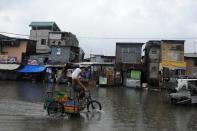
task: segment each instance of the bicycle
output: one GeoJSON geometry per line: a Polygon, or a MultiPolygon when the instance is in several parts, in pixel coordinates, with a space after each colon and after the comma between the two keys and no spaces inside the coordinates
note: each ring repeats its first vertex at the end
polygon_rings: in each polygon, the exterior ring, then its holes
{"type": "Polygon", "coordinates": [[[64,97],[66,98],[60,100],[52,98],[53,99],[47,99],[45,102],[45,109],[46,109],[49,116],[63,116],[65,114],[69,115],[72,114],[79,114],[82,110],[87,109],[88,112],[96,110],[102,110],[102,107],[100,102],[96,100],[93,100],[91,96],[91,92],[86,90],[85,95],[83,98],[77,98],[77,97],[74,99],[69,99],[68,97],[64,97]]]}

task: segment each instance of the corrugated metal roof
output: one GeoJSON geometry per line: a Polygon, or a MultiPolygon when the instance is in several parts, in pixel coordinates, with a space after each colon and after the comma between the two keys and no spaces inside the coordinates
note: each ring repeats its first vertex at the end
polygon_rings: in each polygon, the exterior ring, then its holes
{"type": "Polygon", "coordinates": [[[52,26],[56,23],[54,22],[30,22],[32,23],[28,26],[52,26]]]}
{"type": "Polygon", "coordinates": [[[29,26],[31,27],[35,26],[36,27],[45,27],[52,26],[56,28],[57,28],[58,31],[60,31],[60,29],[57,24],[53,21],[49,22],[31,22],[29,26]]]}
{"type": "Polygon", "coordinates": [[[10,37],[0,34],[0,39],[9,39],[10,37]]]}
{"type": "Polygon", "coordinates": [[[116,45],[139,45],[141,46],[145,43],[140,43],[130,42],[117,42],[116,45]]]}
{"type": "Polygon", "coordinates": [[[184,53],[184,57],[197,58],[197,53],[184,53]]]}
{"type": "Polygon", "coordinates": [[[173,44],[179,43],[184,44],[185,40],[160,40],[163,42],[171,42],[173,44]]]}

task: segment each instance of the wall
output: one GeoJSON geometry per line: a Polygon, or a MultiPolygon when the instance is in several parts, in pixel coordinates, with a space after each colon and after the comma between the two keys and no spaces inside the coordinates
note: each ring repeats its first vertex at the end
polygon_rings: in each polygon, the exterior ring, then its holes
{"type": "Polygon", "coordinates": [[[51,53],[50,58],[52,62],[59,63],[65,63],[69,62],[69,58],[72,56],[70,56],[71,52],[70,47],[60,47],[52,46],[51,49],[51,53]]]}
{"type": "Polygon", "coordinates": [[[161,60],[177,61],[184,61],[184,44],[175,44],[172,42],[162,42],[161,47],[161,60]]]}
{"type": "Polygon", "coordinates": [[[186,75],[192,75],[193,62],[192,58],[185,58],[186,66],[186,75]]]}
{"type": "Polygon", "coordinates": [[[54,33],[55,32],[50,32],[49,35],[49,45],[52,46],[73,46],[78,47],[79,43],[78,45],[78,41],[76,37],[74,36],[76,35],[72,35],[68,33],[64,32],[60,32],[54,33]],[[62,37],[63,33],[65,36],[66,37],[62,37]],[[67,35],[69,36],[66,36],[67,35]]]}
{"type": "Polygon", "coordinates": [[[50,51],[50,48],[48,46],[48,35],[50,31],[51,30],[31,30],[30,33],[30,39],[32,40],[36,40],[37,41],[37,45],[36,48],[37,52],[42,52],[42,51],[46,52],[50,51]],[[46,39],[46,45],[41,45],[41,39],[46,39]]]}
{"type": "Polygon", "coordinates": [[[160,55],[160,48],[158,47],[152,47],[149,51],[149,55],[148,53],[149,57],[148,70],[149,73],[148,74],[148,79],[158,79],[159,75],[159,69],[160,55]]]}
{"type": "Polygon", "coordinates": [[[13,57],[17,57],[17,63],[21,63],[22,61],[22,53],[26,53],[27,43],[27,41],[20,41],[20,42],[19,46],[4,47],[3,49],[3,53],[4,51],[6,55],[13,57]]]}
{"type": "MultiPolygon", "coordinates": [[[[197,65],[195,65],[195,61],[197,61],[197,58],[188,58],[188,57],[185,57],[185,62],[186,62],[186,75],[194,75],[194,76],[197,76],[197,65]]],[[[197,62],[196,63],[197,63],[197,62]]]]}
{"type": "Polygon", "coordinates": [[[116,48],[116,62],[119,63],[123,63],[136,64],[140,64],[141,62],[141,50],[142,46],[140,45],[135,45],[129,44],[127,45],[117,45],[116,48]]]}

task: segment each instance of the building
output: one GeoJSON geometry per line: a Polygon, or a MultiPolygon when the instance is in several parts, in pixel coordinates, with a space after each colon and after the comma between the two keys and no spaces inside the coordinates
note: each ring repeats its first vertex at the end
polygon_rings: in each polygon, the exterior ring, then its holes
{"type": "Polygon", "coordinates": [[[160,55],[161,41],[148,41],[146,44],[144,51],[145,51],[144,60],[144,64],[146,81],[150,84],[148,85],[157,86],[159,85],[159,71],[160,59],[160,55]]]}
{"type": "Polygon", "coordinates": [[[116,84],[121,84],[126,85],[127,80],[127,76],[131,76],[129,75],[132,69],[135,70],[141,70],[142,68],[141,58],[142,48],[143,43],[116,43],[116,80],[117,78],[116,82],[121,82],[116,84]]]}
{"type": "Polygon", "coordinates": [[[73,34],[69,32],[53,31],[54,32],[49,32],[49,46],[69,46],[78,47],[79,45],[78,39],[77,39],[76,35],[73,34]]]}
{"type": "Polygon", "coordinates": [[[1,36],[0,42],[0,46],[1,52],[0,50],[1,57],[0,62],[3,63],[20,63],[18,64],[25,63],[23,64],[27,63],[27,58],[28,60],[29,56],[36,53],[36,41],[30,40],[31,39],[18,38],[14,38],[5,36],[3,39],[1,36]]]}
{"type": "Polygon", "coordinates": [[[78,62],[82,61],[84,54],[83,50],[82,49],[78,47],[79,43],[76,36],[73,34],[69,32],[63,32],[58,31],[54,32],[49,32],[49,45],[51,49],[51,53],[50,58],[53,63],[61,63],[74,62],[78,62]]]}
{"type": "Polygon", "coordinates": [[[92,73],[93,77],[97,82],[98,85],[103,86],[110,86],[114,85],[114,70],[115,60],[115,56],[108,56],[97,54],[90,54],[90,62],[94,63],[92,67],[92,73]]]}
{"type": "Polygon", "coordinates": [[[186,73],[184,74],[191,76],[197,77],[197,54],[195,53],[185,53],[184,55],[184,59],[186,63],[186,73]]]}
{"type": "Polygon", "coordinates": [[[164,80],[167,76],[169,79],[169,76],[173,77],[174,76],[184,75],[185,73],[186,63],[184,61],[184,40],[162,40],[161,43],[161,57],[160,62],[161,70],[163,74],[163,76],[164,80]]]}
{"type": "Polygon", "coordinates": [[[186,65],[184,61],[184,40],[163,40],[159,41],[150,41],[146,43],[145,52],[145,60],[146,74],[146,78],[148,82],[148,84],[158,88],[159,87],[167,87],[166,83],[169,83],[170,79],[174,77],[175,77],[186,74],[185,73],[185,71],[186,65]]]}
{"type": "Polygon", "coordinates": [[[37,41],[36,52],[39,53],[45,53],[50,52],[50,49],[48,45],[49,41],[48,40],[49,36],[49,32],[57,31],[61,31],[57,24],[54,22],[31,22],[31,24],[29,26],[31,27],[30,34],[30,39],[33,40],[37,41]]]}
{"type": "Polygon", "coordinates": [[[40,65],[47,64],[65,64],[69,62],[79,62],[83,61],[84,55],[85,54],[83,50],[79,47],[79,43],[77,37],[73,34],[69,32],[61,31],[55,22],[32,22],[30,25],[32,28],[30,32],[30,38],[36,40],[37,40],[37,55],[35,55],[31,56],[30,61],[34,63],[36,63],[40,65]]]}
{"type": "Polygon", "coordinates": [[[36,53],[36,41],[31,40],[27,39],[19,38],[14,38],[2,35],[0,35],[0,79],[4,79],[15,80],[17,79],[17,74],[16,70],[20,67],[21,64],[27,64],[27,59],[28,61],[29,56],[36,53]]]}
{"type": "Polygon", "coordinates": [[[104,63],[111,63],[115,64],[115,61],[116,57],[114,56],[108,56],[96,54],[90,54],[90,62],[104,63]]]}

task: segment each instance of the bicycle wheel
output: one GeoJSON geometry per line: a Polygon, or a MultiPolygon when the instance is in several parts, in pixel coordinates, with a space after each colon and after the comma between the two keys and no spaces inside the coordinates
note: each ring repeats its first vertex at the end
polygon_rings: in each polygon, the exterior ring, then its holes
{"type": "Polygon", "coordinates": [[[100,102],[96,101],[97,100],[93,100],[89,102],[87,106],[87,111],[101,110],[102,110],[102,106],[101,106],[100,102]]]}
{"type": "Polygon", "coordinates": [[[53,101],[55,102],[51,102],[48,106],[47,109],[48,115],[53,116],[62,116],[64,112],[64,108],[63,104],[59,103],[61,102],[53,101]]]}

